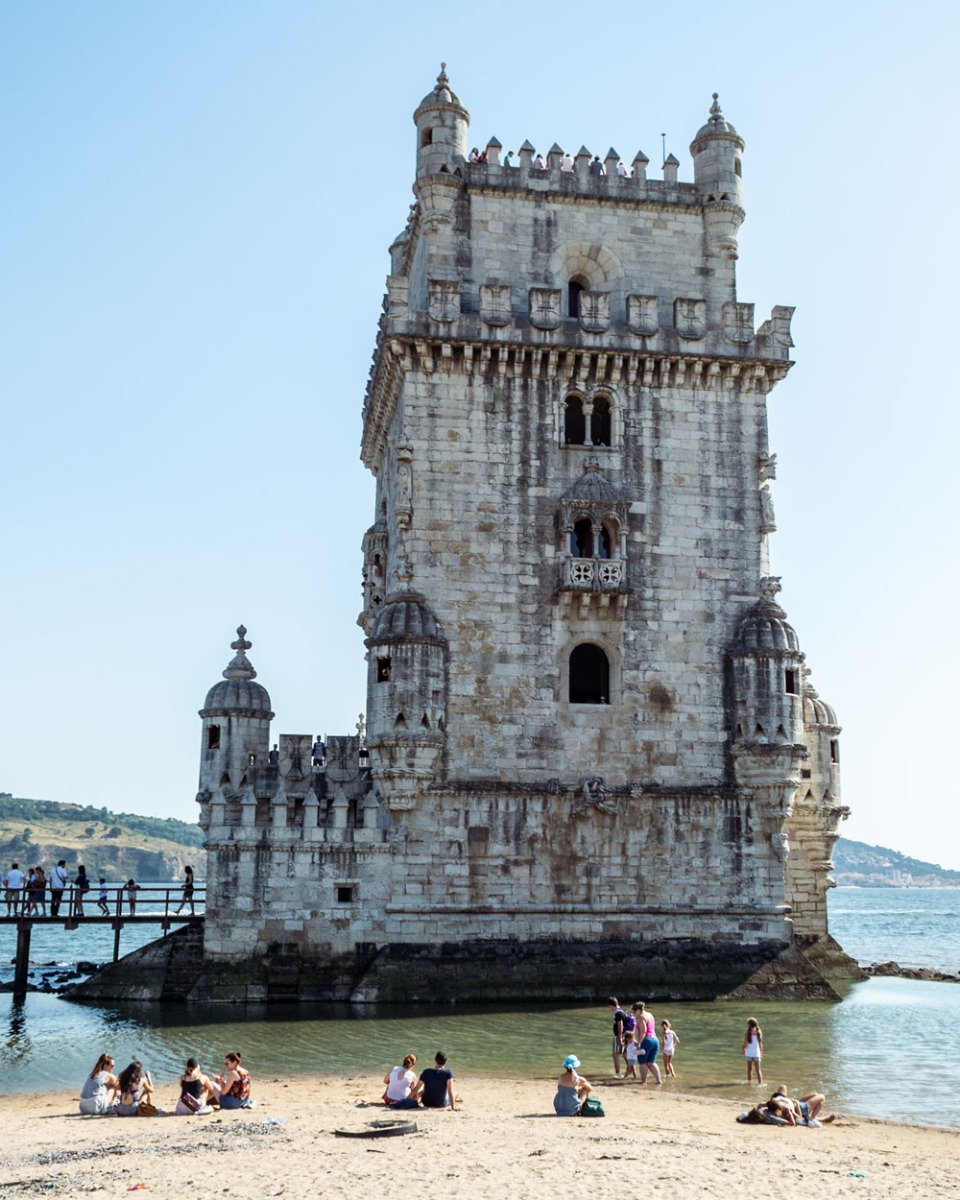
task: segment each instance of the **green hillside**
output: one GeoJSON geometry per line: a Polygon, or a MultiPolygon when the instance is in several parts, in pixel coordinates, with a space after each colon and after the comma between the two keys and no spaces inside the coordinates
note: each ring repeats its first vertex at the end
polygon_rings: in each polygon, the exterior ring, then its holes
{"type": "Polygon", "coordinates": [[[66,859],[71,875],[78,863],[83,863],[92,879],[103,875],[112,880],[134,876],[141,882],[169,881],[182,876],[184,865],[200,861],[198,875],[203,876],[202,834],[198,826],[174,819],[111,812],[105,808],[15,797],[8,793],[0,793],[0,863],[5,867],[15,860],[24,868],[40,864],[48,871],[59,859],[66,859]]]}
{"type": "Polygon", "coordinates": [[[951,870],[901,854],[893,850],[840,837],[833,855],[835,869],[832,873],[838,884],[872,887],[911,886],[938,887],[960,887],[960,871],[951,870]]]}

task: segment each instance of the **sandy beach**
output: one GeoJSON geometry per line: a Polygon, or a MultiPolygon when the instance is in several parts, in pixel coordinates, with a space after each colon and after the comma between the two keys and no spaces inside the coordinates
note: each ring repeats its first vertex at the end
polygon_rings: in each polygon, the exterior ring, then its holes
{"type": "MultiPolygon", "coordinates": [[[[215,1112],[204,1116],[123,1119],[79,1116],[75,1093],[0,1097],[0,1197],[119,1197],[136,1188],[163,1200],[323,1196],[327,1198],[383,1197],[410,1191],[516,1200],[574,1194],[585,1196],[651,1194],[663,1197],[776,1195],[777,1199],[821,1196],[942,1197],[960,1195],[960,1132],[841,1116],[836,1124],[814,1129],[738,1125],[735,1103],[678,1095],[599,1078],[592,1080],[608,1114],[602,1121],[552,1116],[553,1081],[487,1083],[467,1076],[457,1081],[461,1110],[390,1114],[378,1102],[377,1080],[316,1078],[255,1081],[256,1111],[215,1112]],[[353,1139],[334,1136],[334,1129],[367,1130],[373,1121],[409,1115],[418,1132],[393,1138],[353,1139]]],[[[157,1102],[172,1109],[178,1091],[173,1083],[159,1086],[157,1102]]]]}

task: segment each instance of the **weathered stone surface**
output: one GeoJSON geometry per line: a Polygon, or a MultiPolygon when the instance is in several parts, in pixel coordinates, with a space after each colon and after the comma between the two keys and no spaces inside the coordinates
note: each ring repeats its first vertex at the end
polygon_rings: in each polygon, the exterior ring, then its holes
{"type": "Polygon", "coordinates": [[[775,462],[767,443],[766,396],[789,368],[791,308],[781,306],[755,331],[753,307],[736,296],[737,233],[742,220],[742,140],[715,104],[692,144],[694,183],[681,182],[673,155],[655,181],[638,154],[632,177],[590,172],[586,147],[574,159],[521,147],[519,167],[466,162],[468,115],[444,75],[417,109],[416,203],[391,251],[390,276],[364,408],[362,458],[376,478],[375,521],[363,539],[363,626],[368,654],[368,717],[354,737],[330,738],[325,762],[314,761],[309,734],[284,736],[270,755],[270,696],[253,679],[245,638],[205,708],[199,800],[209,853],[204,985],[211,994],[282,998],[420,995],[511,997],[575,993],[569,963],[594,954],[598,974],[616,967],[622,947],[658,966],[660,986],[699,986],[698,963],[734,962],[714,994],[742,987],[831,995],[827,976],[801,948],[824,938],[831,853],[841,818],[837,719],[810,686],[798,637],[776,599],[780,581],[768,577],[775,462]]]}

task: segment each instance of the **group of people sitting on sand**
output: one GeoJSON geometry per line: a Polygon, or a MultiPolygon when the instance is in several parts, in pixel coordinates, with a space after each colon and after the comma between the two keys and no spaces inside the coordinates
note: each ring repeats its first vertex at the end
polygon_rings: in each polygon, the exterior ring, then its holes
{"type": "Polygon", "coordinates": [[[452,1070],[447,1067],[447,1055],[439,1050],[434,1057],[434,1066],[424,1069],[418,1077],[413,1069],[417,1062],[417,1055],[410,1053],[404,1057],[402,1065],[393,1067],[384,1077],[383,1081],[386,1087],[381,1100],[392,1109],[445,1108],[455,1112],[457,1107],[452,1070]]]}
{"type": "MultiPolygon", "coordinates": [[[[153,1098],[156,1089],[149,1070],[144,1070],[141,1062],[134,1060],[118,1075],[114,1075],[115,1061],[109,1054],[101,1054],[82,1087],[79,1104],[80,1113],[90,1115],[140,1116],[168,1115],[156,1106],[153,1098]]],[[[211,1080],[204,1074],[197,1059],[193,1057],[187,1059],[184,1072],[179,1079],[180,1094],[174,1110],[175,1115],[189,1115],[210,1113],[215,1109],[244,1109],[256,1107],[256,1100],[250,1096],[251,1075],[241,1064],[241,1052],[231,1052],[225,1055],[222,1071],[211,1080]]]]}

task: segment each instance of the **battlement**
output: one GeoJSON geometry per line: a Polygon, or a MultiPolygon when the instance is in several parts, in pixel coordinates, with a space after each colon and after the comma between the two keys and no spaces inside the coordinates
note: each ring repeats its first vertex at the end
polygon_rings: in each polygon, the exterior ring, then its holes
{"type": "Polygon", "coordinates": [[[659,205],[666,204],[701,205],[707,201],[694,182],[680,182],[678,178],[679,162],[671,153],[664,163],[662,179],[647,178],[649,159],[640,150],[628,166],[612,147],[602,161],[583,147],[576,157],[568,156],[569,167],[564,169],[564,154],[556,144],[548,155],[536,155],[533,149],[521,149],[519,157],[510,162],[500,160],[500,143],[494,137],[486,146],[484,162],[465,161],[460,169],[465,183],[472,188],[494,188],[622,201],[643,201],[659,205]],[[623,162],[624,174],[618,173],[623,162]]]}

